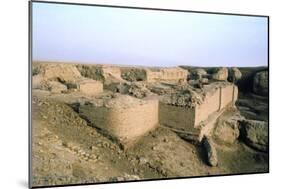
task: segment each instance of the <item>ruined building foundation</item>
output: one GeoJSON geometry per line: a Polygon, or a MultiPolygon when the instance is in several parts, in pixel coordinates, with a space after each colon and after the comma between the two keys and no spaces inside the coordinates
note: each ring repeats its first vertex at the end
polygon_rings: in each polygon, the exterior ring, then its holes
{"type": "Polygon", "coordinates": [[[177,83],[180,81],[186,81],[188,74],[189,74],[187,70],[177,67],[173,68],[164,68],[157,70],[152,70],[146,69],[146,81],[149,82],[173,82],[177,83]]]}
{"type": "Polygon", "coordinates": [[[96,99],[79,107],[79,114],[84,117],[97,127],[103,130],[120,141],[121,143],[126,145],[142,136],[149,131],[154,129],[159,124],[168,127],[177,132],[182,132],[196,137],[196,140],[201,141],[202,137],[209,134],[212,130],[218,117],[229,107],[233,106],[237,100],[238,90],[235,85],[228,83],[224,83],[214,88],[210,86],[211,90],[207,90],[203,102],[191,108],[177,106],[166,104],[160,100],[154,98],[152,99],[139,99],[126,95],[119,94],[115,97],[107,99],[96,99]]]}
{"type": "Polygon", "coordinates": [[[203,135],[208,135],[214,125],[216,120],[227,107],[234,105],[238,95],[238,87],[232,84],[227,85],[218,87],[218,88],[210,92],[207,92],[204,100],[202,104],[197,105],[193,108],[182,107],[170,105],[160,102],[159,107],[159,121],[161,125],[167,126],[177,131],[182,132],[189,133],[190,135],[194,135],[198,137],[198,141],[202,139],[203,135]]]}
{"type": "Polygon", "coordinates": [[[79,92],[80,92],[87,95],[95,95],[103,92],[103,84],[99,81],[94,80],[90,79],[83,79],[76,83],[78,83],[78,88],[79,92]]]}
{"type": "Polygon", "coordinates": [[[79,114],[87,119],[97,127],[106,131],[111,135],[119,140],[123,144],[127,144],[135,140],[149,131],[155,128],[158,124],[158,99],[153,99],[145,100],[137,99],[133,97],[125,95],[121,95],[114,98],[105,100],[101,100],[101,103],[97,100],[87,104],[81,106],[79,109],[79,114]]]}
{"type": "MultiPolygon", "coordinates": [[[[177,132],[186,133],[196,137],[200,141],[204,135],[208,135],[212,130],[218,117],[229,107],[234,106],[238,95],[238,89],[234,84],[226,82],[217,82],[206,85],[199,91],[192,91],[202,99],[202,102],[189,106],[183,106],[179,104],[172,104],[161,100],[161,94],[149,99],[139,99],[128,95],[116,94],[110,97],[103,98],[103,86],[102,82],[86,78],[82,76],[74,65],[52,64],[45,64],[40,67],[40,73],[33,77],[34,88],[44,88],[44,84],[51,86],[51,92],[60,93],[68,90],[77,92],[91,97],[91,101],[80,105],[79,110],[79,114],[85,118],[96,127],[101,129],[117,139],[123,144],[129,143],[139,138],[149,131],[154,129],[159,124],[168,127],[177,132]]],[[[162,68],[164,69],[146,70],[146,80],[149,82],[172,82],[176,83],[181,80],[186,80],[189,71],[179,68],[162,68]]],[[[102,71],[105,77],[120,79],[120,68],[105,66],[102,71]]]]}
{"type": "Polygon", "coordinates": [[[32,84],[34,89],[44,89],[47,85],[49,89],[50,87],[51,92],[56,93],[60,93],[66,91],[70,88],[75,90],[83,94],[91,96],[96,95],[103,92],[103,86],[102,82],[95,80],[83,77],[75,66],[71,64],[61,64],[45,63],[38,67],[40,71],[38,74],[32,77],[32,84]]]}

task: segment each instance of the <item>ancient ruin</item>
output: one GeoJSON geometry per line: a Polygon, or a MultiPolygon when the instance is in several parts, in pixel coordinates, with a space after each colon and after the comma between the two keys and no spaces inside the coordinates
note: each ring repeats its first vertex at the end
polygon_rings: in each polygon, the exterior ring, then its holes
{"type": "Polygon", "coordinates": [[[118,95],[112,98],[99,99],[95,99],[91,101],[86,104],[80,106],[79,110],[79,114],[84,117],[92,123],[97,127],[107,132],[114,137],[116,137],[122,144],[126,145],[130,145],[130,142],[134,141],[149,131],[154,129],[158,124],[159,120],[158,115],[158,99],[145,99],[147,100],[133,98],[133,97],[125,95],[118,95]]]}
{"type": "Polygon", "coordinates": [[[164,68],[157,70],[147,69],[146,72],[146,81],[149,82],[179,82],[183,81],[182,82],[186,81],[188,75],[188,71],[181,68],[175,67],[177,68],[164,68]]]}
{"type": "MultiPolygon", "coordinates": [[[[237,87],[232,84],[224,83],[214,83],[205,88],[204,96],[200,96],[200,94],[197,94],[199,98],[203,100],[199,103],[195,103],[195,105],[189,108],[185,107],[170,105],[169,103],[161,102],[159,106],[159,115],[160,123],[167,126],[171,127],[181,132],[185,131],[189,134],[194,135],[198,135],[200,141],[203,136],[209,134],[213,128],[207,128],[207,127],[211,121],[211,119],[216,120],[219,116],[225,110],[229,107],[234,107],[237,99],[238,93],[237,87]]],[[[211,127],[215,127],[214,123],[211,127]]]]}
{"type": "Polygon", "coordinates": [[[47,63],[41,64],[35,63],[35,67],[38,71],[38,74],[35,74],[32,79],[32,84],[34,89],[49,89],[51,92],[56,93],[67,92],[65,91],[70,90],[78,91],[87,95],[95,95],[103,92],[103,87],[102,82],[83,77],[75,66],[66,64],[57,64],[47,63]]]}
{"type": "MultiPolygon", "coordinates": [[[[144,81],[128,82],[121,78],[121,68],[114,66],[109,66],[95,65],[91,67],[84,65],[81,66],[43,63],[38,65],[39,73],[33,76],[33,89],[47,89],[54,93],[65,93],[70,95],[74,92],[93,97],[79,105],[79,114],[86,119],[94,126],[106,132],[124,145],[128,145],[156,127],[160,124],[167,127],[191,140],[201,141],[203,137],[211,135],[215,127],[217,119],[228,109],[234,107],[238,96],[238,88],[232,83],[225,81],[229,75],[226,68],[217,69],[212,75],[213,81],[202,83],[202,79],[210,76],[204,69],[197,69],[193,72],[193,78],[197,78],[197,80],[188,80],[189,71],[181,68],[146,69],[134,68],[129,70],[139,73],[143,73],[144,81]],[[102,81],[94,80],[81,76],[79,69],[85,76],[97,78],[102,78],[102,81]],[[91,74],[83,72],[83,69],[95,70],[91,74]],[[103,92],[103,84],[107,89],[103,92]],[[202,84],[198,89],[198,82],[202,84]]],[[[232,69],[232,74],[237,78],[241,77],[241,73],[236,69],[232,69]]]]}
{"type": "Polygon", "coordinates": [[[78,81],[77,82],[77,90],[78,90],[82,93],[89,95],[95,95],[100,93],[103,92],[103,86],[101,82],[90,79],[82,79],[78,81]]]}
{"type": "Polygon", "coordinates": [[[70,180],[64,179],[58,180],[47,179],[49,183],[70,183],[79,181],[92,182],[94,177],[97,181],[102,182],[110,180],[132,180],[143,179],[147,177],[164,178],[176,176],[194,176],[237,172],[266,170],[268,165],[266,162],[268,150],[268,108],[267,104],[268,88],[268,72],[264,70],[252,70],[233,68],[184,68],[180,67],[166,68],[124,67],[112,65],[80,64],[41,62],[33,62],[32,79],[32,90],[34,153],[34,184],[39,185],[45,182],[46,174],[50,172],[63,176],[67,174],[70,180]],[[48,172],[44,171],[46,163],[45,158],[55,163],[48,163],[48,172]],[[241,163],[237,165],[232,164],[238,157],[241,163]],[[55,167],[61,167],[62,172],[57,173],[55,167]],[[259,162],[251,157],[260,157],[259,162]],[[98,174],[92,170],[102,170],[98,174]],[[58,162],[53,159],[57,155],[58,162]],[[65,157],[62,161],[59,157],[65,157]]]}
{"type": "Polygon", "coordinates": [[[156,82],[175,83],[181,83],[186,82],[186,80],[189,74],[188,70],[183,69],[179,67],[174,67],[170,68],[136,68],[124,69],[122,76],[125,80],[131,81],[137,81],[156,82]]]}

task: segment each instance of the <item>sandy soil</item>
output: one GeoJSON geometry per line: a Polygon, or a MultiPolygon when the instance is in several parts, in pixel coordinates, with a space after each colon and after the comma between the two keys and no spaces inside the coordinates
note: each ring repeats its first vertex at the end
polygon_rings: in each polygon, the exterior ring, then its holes
{"type": "Polygon", "coordinates": [[[199,145],[190,143],[182,139],[176,134],[169,129],[161,126],[155,130],[150,132],[137,143],[134,147],[124,150],[112,140],[105,136],[96,128],[90,126],[68,105],[55,98],[45,98],[44,95],[34,95],[32,101],[33,112],[32,117],[32,164],[33,186],[54,185],[61,185],[85,183],[114,182],[128,180],[137,180],[163,178],[213,175],[260,172],[268,172],[268,154],[256,151],[248,147],[243,143],[238,141],[234,144],[230,146],[216,144],[218,155],[219,163],[218,167],[211,167],[206,164],[206,157],[204,149],[199,145]]]}

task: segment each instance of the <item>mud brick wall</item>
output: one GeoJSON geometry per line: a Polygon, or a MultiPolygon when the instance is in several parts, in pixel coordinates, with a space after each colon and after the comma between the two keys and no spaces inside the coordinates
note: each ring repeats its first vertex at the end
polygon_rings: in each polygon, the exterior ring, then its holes
{"type": "Polygon", "coordinates": [[[160,72],[148,71],[146,73],[146,81],[149,82],[154,82],[160,80],[161,74],[160,72]]]}
{"type": "Polygon", "coordinates": [[[195,109],[189,109],[182,107],[173,106],[165,104],[160,102],[159,105],[159,120],[160,124],[167,126],[171,126],[179,130],[190,130],[194,127],[195,117],[195,109]]]}
{"type": "Polygon", "coordinates": [[[120,140],[120,142],[125,144],[136,139],[151,130],[155,128],[158,124],[158,100],[148,100],[143,103],[136,106],[127,108],[117,107],[97,107],[91,104],[87,105],[80,106],[79,112],[82,116],[86,117],[89,121],[97,127],[108,132],[111,135],[115,137],[120,140]]]}
{"type": "Polygon", "coordinates": [[[168,68],[166,69],[162,69],[158,71],[153,71],[147,70],[147,81],[149,82],[162,81],[166,81],[170,82],[172,81],[177,82],[180,80],[185,80],[187,79],[188,71],[180,68],[168,68]]]}
{"type": "Polygon", "coordinates": [[[49,80],[58,79],[62,81],[63,82],[67,82],[74,81],[81,78],[82,77],[80,73],[77,68],[73,65],[69,64],[61,64],[51,63],[47,63],[45,64],[41,64],[41,74],[45,80],[49,80]]]}
{"type": "Polygon", "coordinates": [[[207,93],[205,100],[203,103],[195,108],[195,123],[194,125],[196,126],[201,122],[207,119],[210,115],[223,109],[230,104],[234,104],[237,99],[238,91],[237,87],[234,85],[228,85],[226,86],[222,86],[219,88],[213,93],[207,93]]]}
{"type": "Polygon", "coordinates": [[[225,107],[234,105],[234,104],[237,99],[238,93],[238,88],[234,85],[229,85],[225,86],[222,86],[215,91],[207,94],[204,101],[201,105],[198,105],[194,108],[189,108],[180,107],[169,105],[162,103],[160,103],[159,110],[159,122],[164,125],[172,127],[176,129],[191,131],[195,128],[201,123],[217,112],[223,111],[225,107]]]}
{"type": "Polygon", "coordinates": [[[85,79],[85,80],[80,81],[78,85],[79,91],[82,93],[89,95],[95,95],[100,93],[103,92],[103,84],[101,82],[89,79],[85,79]]]}
{"type": "Polygon", "coordinates": [[[120,68],[116,67],[108,66],[103,66],[102,68],[102,72],[105,78],[110,75],[115,77],[117,78],[121,78],[121,72],[120,68]]]}
{"type": "Polygon", "coordinates": [[[230,86],[227,86],[223,88],[221,88],[222,92],[221,90],[222,97],[221,95],[221,108],[224,108],[225,107],[231,102],[235,103],[238,97],[238,90],[237,86],[233,85],[228,85],[230,86]]]}
{"type": "Polygon", "coordinates": [[[196,106],[195,111],[195,119],[194,126],[198,125],[200,122],[206,120],[209,116],[210,115],[215,112],[220,110],[220,100],[221,90],[219,87],[216,91],[211,93],[207,93],[204,102],[200,105],[196,106]]]}

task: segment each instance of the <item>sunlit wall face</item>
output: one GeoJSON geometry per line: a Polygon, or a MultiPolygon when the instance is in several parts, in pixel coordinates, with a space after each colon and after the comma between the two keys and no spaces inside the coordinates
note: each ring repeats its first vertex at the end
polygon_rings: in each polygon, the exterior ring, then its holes
{"type": "Polygon", "coordinates": [[[267,17],[254,17],[208,14],[164,11],[133,9],[70,5],[39,3],[33,3],[33,60],[47,60],[118,64],[130,65],[161,66],[189,65],[198,66],[266,66],[267,62],[268,50],[267,17]]]}

